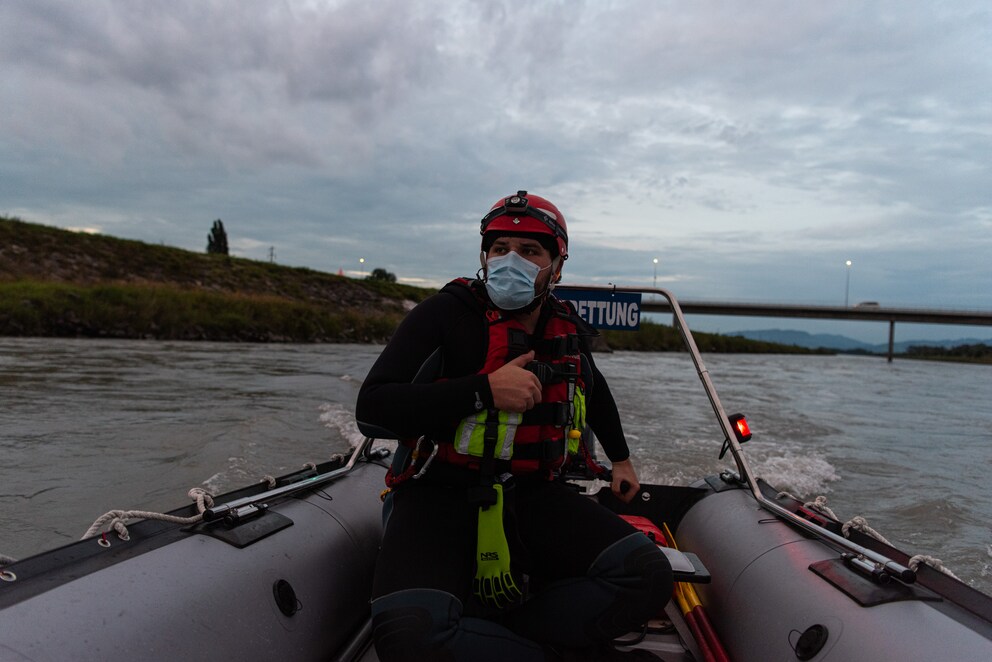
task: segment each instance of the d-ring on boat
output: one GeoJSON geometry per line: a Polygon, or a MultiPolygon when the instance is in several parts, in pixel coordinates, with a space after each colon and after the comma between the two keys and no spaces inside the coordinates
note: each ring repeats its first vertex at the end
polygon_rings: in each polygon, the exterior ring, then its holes
{"type": "MultiPolygon", "coordinates": [[[[136,513],[118,513],[84,540],[0,566],[0,661],[127,660],[303,660],[373,661],[368,595],[382,526],[380,494],[391,446],[368,438],[346,457],[339,457],[266,484],[257,484],[219,496],[192,494],[198,503],[124,525],[136,513]]],[[[910,660],[992,660],[992,598],[929,566],[912,564],[910,555],[853,529],[844,534],[841,522],[781,493],[755,476],[740,445],[747,438],[746,421],[726,414],[675,297],[663,289],[591,288],[582,289],[657,294],[667,299],[711,406],[723,444],[732,455],[737,470],[701,478],[692,486],[644,485],[632,504],[622,504],[605,487],[589,495],[628,519],[660,544],[683,551],[672,556],[682,580],[666,610],[616,645],[649,650],[665,661],[910,660]]],[[[588,476],[576,473],[565,476],[589,487],[588,476]]]]}

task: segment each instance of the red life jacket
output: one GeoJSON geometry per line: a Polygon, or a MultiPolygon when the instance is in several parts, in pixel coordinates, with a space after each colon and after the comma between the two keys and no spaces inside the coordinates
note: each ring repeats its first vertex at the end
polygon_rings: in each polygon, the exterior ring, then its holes
{"type": "Polygon", "coordinates": [[[509,462],[509,471],[514,474],[551,472],[561,466],[567,457],[569,431],[584,427],[584,392],[578,330],[573,311],[569,305],[551,296],[545,302],[535,337],[531,337],[520,322],[495,308],[478,289],[482,285],[477,281],[457,279],[442,288],[478,309],[486,317],[488,333],[486,359],[478,374],[492,373],[513,359],[531,350],[535,351],[535,362],[528,366],[542,382],[542,402],[522,415],[490,409],[465,418],[458,424],[450,443],[441,443],[435,460],[476,468],[481,467],[483,438],[487,433],[496,437],[495,458],[509,462]]]}

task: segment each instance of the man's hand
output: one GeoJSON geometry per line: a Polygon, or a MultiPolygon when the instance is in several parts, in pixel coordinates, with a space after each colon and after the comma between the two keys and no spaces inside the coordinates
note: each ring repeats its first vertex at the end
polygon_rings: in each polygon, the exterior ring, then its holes
{"type": "Polygon", "coordinates": [[[612,477],[611,488],[613,493],[624,502],[628,503],[632,500],[639,490],[640,484],[637,478],[632,462],[628,459],[612,463],[612,477]],[[627,490],[623,490],[624,486],[627,490]]]}
{"type": "Polygon", "coordinates": [[[541,401],[541,385],[539,379],[531,372],[525,369],[526,365],[534,359],[535,353],[531,351],[516,358],[488,375],[489,383],[493,398],[495,408],[504,411],[522,413],[532,408],[541,401]]]}

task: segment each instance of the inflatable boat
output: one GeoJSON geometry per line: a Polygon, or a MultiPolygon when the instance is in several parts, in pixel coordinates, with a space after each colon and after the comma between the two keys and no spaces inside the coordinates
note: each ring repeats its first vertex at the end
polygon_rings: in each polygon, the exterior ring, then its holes
{"type": "MultiPolygon", "coordinates": [[[[84,540],[0,566],[0,662],[183,660],[332,660],[351,662],[377,660],[371,641],[369,595],[381,530],[381,491],[393,444],[368,438],[347,456],[220,496],[191,490],[191,504],[163,514],[112,512],[96,523],[84,540]]],[[[744,417],[726,415],[675,298],[665,290],[642,290],[668,299],[714,415],[725,448],[737,469],[698,479],[692,486],[644,485],[633,501],[625,505],[583,472],[566,475],[588,494],[629,521],[667,550],[679,581],[665,611],[614,644],[621,650],[642,648],[667,661],[908,660],[992,660],[992,598],[919,560],[767,485],[753,474],[741,445],[749,437],[744,417]]],[[[632,288],[610,288],[604,291],[639,292],[632,288]]]]}

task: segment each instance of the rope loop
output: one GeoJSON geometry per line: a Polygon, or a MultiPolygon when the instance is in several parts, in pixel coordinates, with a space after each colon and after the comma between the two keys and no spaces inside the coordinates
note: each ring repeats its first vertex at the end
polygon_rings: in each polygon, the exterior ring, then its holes
{"type": "Polygon", "coordinates": [[[188,492],[188,496],[195,501],[198,512],[202,514],[206,509],[214,505],[214,501],[212,495],[204,489],[199,487],[193,487],[188,492]]]}
{"type": "Polygon", "coordinates": [[[103,526],[108,525],[107,530],[113,529],[121,540],[126,541],[130,539],[125,523],[126,521],[138,519],[150,519],[179,524],[193,524],[202,520],[202,513],[191,517],[181,517],[160,513],[136,510],[123,511],[119,510],[112,510],[97,518],[80,540],[85,540],[104,532],[103,526]]]}
{"type": "MultiPolygon", "coordinates": [[[[181,517],[155,512],[135,510],[112,510],[97,518],[80,539],[85,540],[94,536],[114,530],[122,541],[126,541],[130,539],[126,524],[128,520],[143,519],[150,519],[179,524],[193,524],[202,521],[205,510],[214,505],[214,500],[211,494],[201,487],[194,487],[189,490],[187,494],[195,503],[198,514],[191,517],[181,517]]],[[[264,475],[261,481],[271,489],[276,487],[277,483],[276,479],[270,475],[264,475]]],[[[0,566],[15,563],[16,559],[0,554],[0,566]]],[[[303,467],[315,470],[317,466],[314,462],[308,462],[303,467]]]]}
{"type": "Polygon", "coordinates": [[[815,511],[828,516],[836,521],[840,522],[840,518],[827,506],[827,499],[824,495],[819,495],[812,501],[804,503],[804,507],[808,508],[815,511]]]}
{"type": "Polygon", "coordinates": [[[910,558],[907,564],[908,568],[916,572],[921,562],[959,581],[961,581],[950,569],[943,565],[941,560],[932,556],[920,554],[910,558]]]}
{"type": "Polygon", "coordinates": [[[869,525],[866,519],[862,516],[855,516],[842,526],[842,534],[846,537],[850,537],[849,531],[852,529],[860,531],[893,548],[893,544],[869,525]]]}

